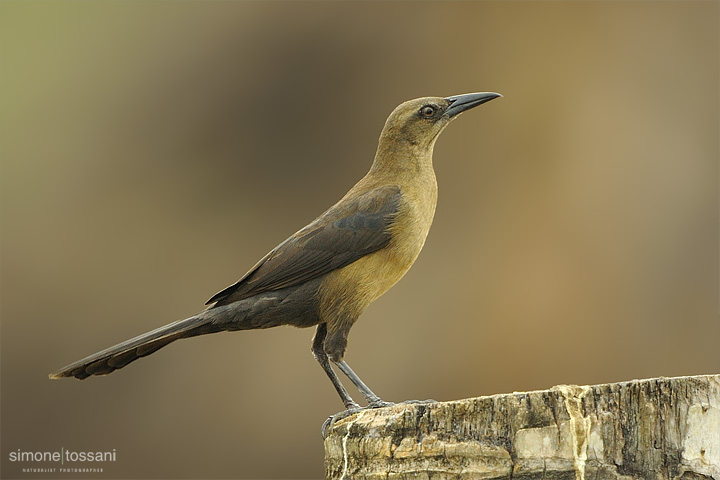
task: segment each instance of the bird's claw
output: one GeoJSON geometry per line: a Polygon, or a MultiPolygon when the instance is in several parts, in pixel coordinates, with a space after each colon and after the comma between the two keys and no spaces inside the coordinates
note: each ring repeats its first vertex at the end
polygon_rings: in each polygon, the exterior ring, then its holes
{"type": "MultiPolygon", "coordinates": [[[[324,440],[328,431],[334,424],[334,423],[351,415],[367,409],[376,409],[396,405],[395,403],[382,400],[380,398],[369,403],[367,407],[362,407],[357,404],[351,405],[345,410],[330,416],[326,419],[321,428],[321,433],[324,440]]],[[[425,400],[409,400],[401,402],[400,404],[430,404],[439,403],[435,400],[431,399],[425,400]]]]}
{"type": "Polygon", "coordinates": [[[433,399],[428,399],[424,400],[409,400],[401,402],[403,404],[433,404],[438,403],[438,401],[433,399]]]}
{"type": "Polygon", "coordinates": [[[374,400],[369,403],[367,407],[368,408],[374,409],[386,407],[395,405],[396,404],[392,402],[388,402],[378,398],[377,400],[374,400]]]}
{"type": "Polygon", "coordinates": [[[352,406],[345,410],[330,416],[326,419],[321,428],[322,439],[325,439],[327,432],[332,426],[335,422],[345,418],[351,415],[359,412],[365,409],[356,404],[355,406],[352,406]]]}

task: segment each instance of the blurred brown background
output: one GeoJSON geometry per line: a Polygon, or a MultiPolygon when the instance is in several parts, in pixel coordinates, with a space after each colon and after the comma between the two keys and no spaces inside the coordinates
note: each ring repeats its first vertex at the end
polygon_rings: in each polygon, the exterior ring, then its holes
{"type": "Polygon", "coordinates": [[[371,306],[352,331],[347,359],[376,392],[388,400],[423,398],[444,400],[573,384],[720,372],[718,304],[719,2],[347,3],[313,2],[2,2],[1,6],[2,90],[2,465],[4,478],[54,477],[22,474],[7,458],[12,450],[117,450],[118,460],[90,478],[320,478],[324,467],[320,424],[343,406],[309,350],[313,331],[288,328],[208,336],[180,342],[111,376],[79,381],[49,381],[46,374],[87,354],[200,310],[206,299],[238,278],[271,248],[333,203],[368,170],[383,121],[396,104],[417,96],[497,91],[506,96],[466,114],[443,134],[434,151],[440,198],[433,229],[415,267],[391,292],[371,306]]]}

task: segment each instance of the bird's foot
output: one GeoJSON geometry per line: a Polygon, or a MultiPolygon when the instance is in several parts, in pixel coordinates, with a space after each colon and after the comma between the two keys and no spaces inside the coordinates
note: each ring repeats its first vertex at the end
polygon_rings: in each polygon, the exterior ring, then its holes
{"type": "Polygon", "coordinates": [[[327,432],[332,426],[335,422],[345,418],[351,415],[359,412],[366,409],[357,404],[353,404],[355,405],[351,405],[345,410],[330,416],[326,419],[321,428],[322,439],[325,439],[327,432]]]}
{"type": "MultiPolygon", "coordinates": [[[[329,416],[322,425],[321,432],[324,440],[328,431],[336,422],[363,410],[381,408],[396,405],[395,403],[385,401],[379,398],[376,399],[370,402],[367,407],[362,407],[355,403],[347,406],[347,409],[336,414],[329,416]]],[[[429,399],[427,400],[409,400],[401,402],[401,404],[428,404],[439,403],[435,400],[429,399]]]]}
{"type": "Polygon", "coordinates": [[[377,399],[370,402],[369,403],[367,407],[373,409],[386,407],[395,405],[395,403],[391,402],[383,401],[382,399],[378,398],[377,399]]]}
{"type": "Polygon", "coordinates": [[[438,403],[438,401],[433,399],[428,399],[424,400],[409,400],[401,402],[403,404],[433,404],[438,403]]]}

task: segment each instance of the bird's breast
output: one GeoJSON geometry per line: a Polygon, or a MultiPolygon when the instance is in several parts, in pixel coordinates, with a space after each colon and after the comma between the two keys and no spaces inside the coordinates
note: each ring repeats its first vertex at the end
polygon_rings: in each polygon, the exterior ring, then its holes
{"type": "Polygon", "coordinates": [[[342,298],[347,309],[354,310],[359,314],[365,307],[384,293],[402,278],[415,261],[423,247],[433,219],[437,198],[437,187],[434,176],[425,184],[417,184],[410,188],[401,186],[402,199],[390,229],[391,239],[387,246],[360,259],[328,275],[323,290],[333,298],[342,298]]]}

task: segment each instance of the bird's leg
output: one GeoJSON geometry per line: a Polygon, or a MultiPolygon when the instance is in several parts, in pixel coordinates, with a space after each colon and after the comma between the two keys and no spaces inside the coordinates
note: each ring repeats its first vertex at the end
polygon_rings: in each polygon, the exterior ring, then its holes
{"type": "Polygon", "coordinates": [[[352,399],[347,391],[340,381],[337,375],[332,368],[329,361],[328,356],[324,349],[323,345],[327,332],[327,325],[324,323],[320,323],[317,328],[313,339],[312,350],[314,357],[320,364],[333,384],[341,399],[345,407],[349,411],[358,410],[362,407],[352,399]]]}
{"type": "Polygon", "coordinates": [[[327,324],[321,323],[317,327],[312,346],[312,351],[315,358],[320,364],[330,379],[344,404],[346,410],[331,416],[326,419],[322,426],[321,431],[323,439],[326,437],[327,430],[337,421],[363,409],[351,397],[340,381],[337,375],[331,367],[328,356],[324,349],[324,342],[327,332],[327,324]]]}
{"type": "Polygon", "coordinates": [[[393,405],[393,403],[384,401],[373,392],[370,389],[357,375],[344,360],[334,361],[334,362],[340,369],[352,382],[364,396],[367,401],[370,408],[378,408],[393,405]]]}

